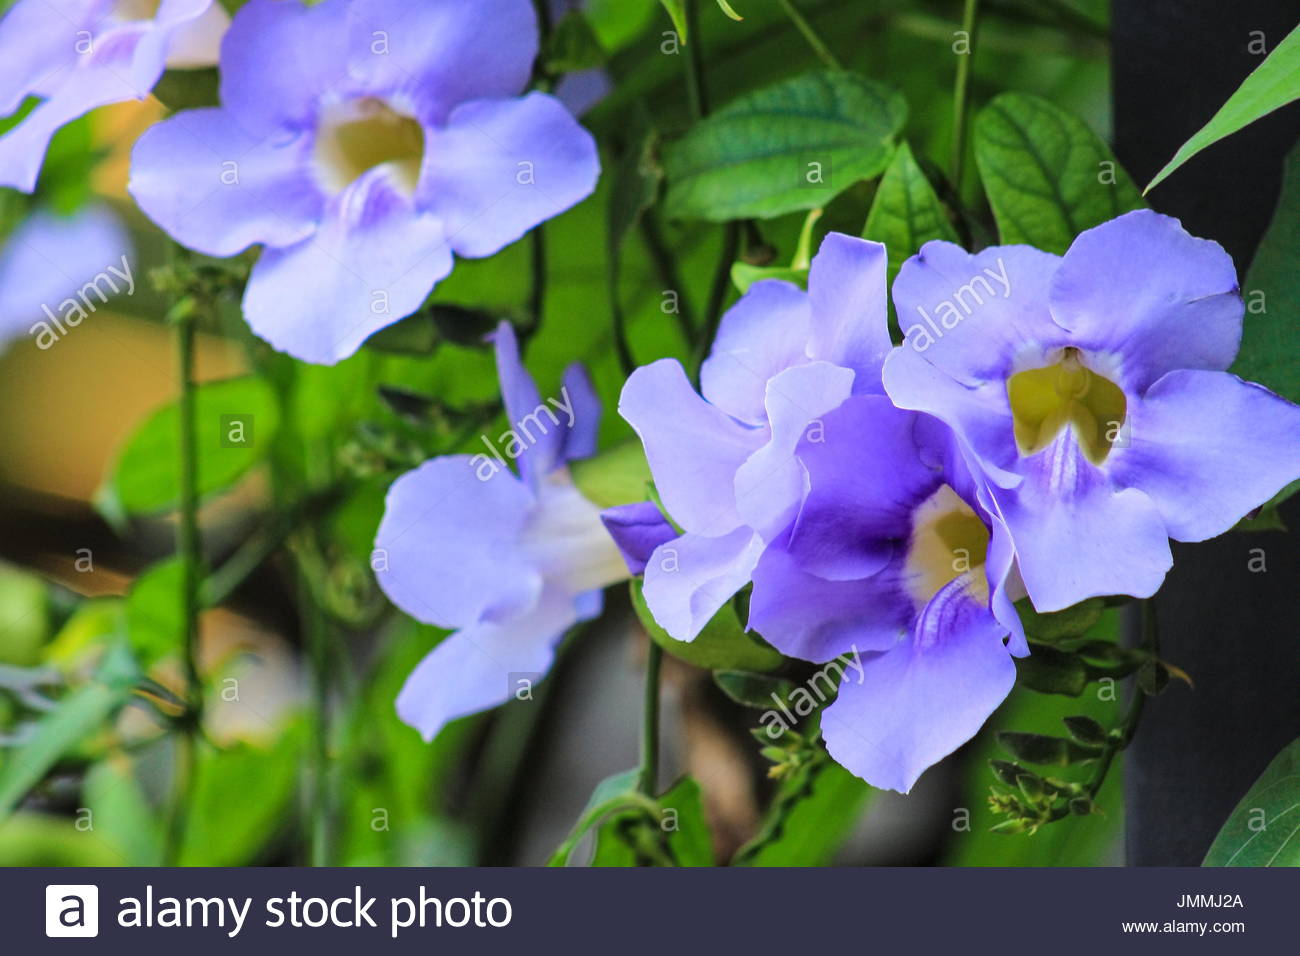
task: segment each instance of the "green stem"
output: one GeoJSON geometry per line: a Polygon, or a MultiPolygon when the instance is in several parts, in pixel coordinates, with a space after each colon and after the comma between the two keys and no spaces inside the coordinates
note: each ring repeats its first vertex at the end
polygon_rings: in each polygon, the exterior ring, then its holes
{"type": "Polygon", "coordinates": [[[694,365],[696,379],[716,335],[721,318],[728,288],[731,283],[731,268],[738,254],[742,225],[738,220],[725,223],[723,239],[719,260],[714,274],[705,315],[705,324],[697,344],[694,365]]]}
{"type": "MultiPolygon", "coordinates": [[[[1085,791],[1090,798],[1095,799],[1105,781],[1115,757],[1130,744],[1136,733],[1144,708],[1147,695],[1134,678],[1129,703],[1121,723],[1113,730],[1093,772],[1085,786],[1085,791]]],[[[1155,606],[1154,599],[1141,600],[1141,630],[1140,647],[1154,658],[1158,655],[1155,606]]]]}
{"type": "Polygon", "coordinates": [[[641,745],[641,763],[638,790],[652,800],[656,795],[658,784],[659,750],[660,677],[662,665],[663,650],[657,643],[650,641],[647,655],[641,745]]]}
{"type": "Polygon", "coordinates": [[[684,0],[684,5],[688,34],[687,42],[686,75],[688,102],[694,119],[699,120],[710,113],[709,101],[704,76],[704,65],[701,34],[699,29],[697,0],[684,0]]]}
{"type": "Polygon", "coordinates": [[[826,44],[809,21],[803,15],[794,4],[793,0],[779,0],[780,5],[802,35],[817,56],[825,65],[834,70],[843,70],[843,66],[826,44]]]}
{"type": "Polygon", "coordinates": [[[162,861],[163,866],[177,867],[180,862],[189,807],[196,778],[196,750],[197,744],[194,733],[188,728],[173,736],[174,748],[173,762],[176,781],[172,791],[170,804],[167,810],[162,861]]]}
{"type": "Polygon", "coordinates": [[[198,664],[200,596],[199,589],[203,574],[198,512],[198,466],[195,365],[195,316],[192,310],[181,307],[174,316],[180,390],[178,405],[179,432],[178,439],[179,505],[176,532],[176,551],[182,567],[182,625],[180,649],[185,685],[186,716],[184,730],[177,743],[177,757],[175,763],[174,805],[169,816],[166,856],[168,862],[175,863],[183,838],[185,814],[194,786],[194,738],[201,726],[203,705],[202,680],[198,664]]]}
{"type": "Polygon", "coordinates": [[[967,130],[968,94],[972,61],[975,54],[975,41],[978,13],[978,0],[964,0],[962,27],[970,45],[967,53],[958,57],[953,99],[953,148],[951,164],[951,177],[954,189],[960,196],[964,169],[967,130]]]}
{"type": "Polygon", "coordinates": [[[532,281],[529,304],[531,324],[527,334],[531,335],[540,329],[542,324],[546,300],[547,260],[547,251],[545,229],[544,225],[537,225],[531,235],[531,263],[532,281]]]}
{"type": "MultiPolygon", "coordinates": [[[[307,569],[310,563],[300,553],[298,563],[299,611],[306,640],[311,672],[314,724],[310,767],[311,785],[308,791],[311,803],[307,810],[309,821],[309,866],[330,866],[330,824],[332,813],[332,795],[329,753],[332,728],[330,697],[332,686],[332,657],[327,630],[328,624],[316,599],[307,569]]],[[[314,536],[305,533],[299,549],[314,546],[314,536]]]]}
{"type": "Polygon", "coordinates": [[[640,235],[665,288],[677,292],[677,310],[675,314],[683,338],[689,347],[695,343],[697,325],[694,310],[684,292],[685,287],[678,270],[676,261],[663,236],[658,219],[651,210],[647,210],[640,219],[640,235]]]}

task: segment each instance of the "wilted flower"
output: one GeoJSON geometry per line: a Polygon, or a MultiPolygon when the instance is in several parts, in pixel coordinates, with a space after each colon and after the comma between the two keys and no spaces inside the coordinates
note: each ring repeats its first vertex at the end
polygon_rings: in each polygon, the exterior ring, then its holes
{"type": "Polygon", "coordinates": [[[453,256],[489,256],[592,193],[599,167],[595,143],[558,101],[542,92],[519,96],[529,80],[538,44],[535,12],[529,0],[328,0],[311,7],[281,0],[252,0],[238,12],[222,46],[221,108],[184,111],[147,131],[134,149],[130,190],[145,212],[182,243],[209,255],[230,256],[257,242],[267,246],[251,274],[242,306],[253,330],[277,348],[305,361],[329,364],[353,354],[369,335],[418,309],[433,286],[452,271],[453,256]]]}
{"type": "Polygon", "coordinates": [[[436,458],[398,479],[391,487],[376,541],[375,563],[379,585],[397,606],[419,621],[455,630],[416,667],[397,698],[398,715],[430,740],[449,721],[502,703],[549,671],[556,645],[570,626],[600,614],[604,587],[629,576],[621,555],[600,521],[599,511],[570,482],[566,463],[594,454],[600,405],[582,368],[574,364],[565,372],[562,403],[543,403],[531,378],[520,364],[514,332],[503,322],[496,334],[497,366],[520,474],[516,476],[502,460],[487,468],[483,456],[455,455],[436,458]]]}
{"type": "Polygon", "coordinates": [[[103,206],[88,206],[67,218],[43,209],[32,214],[5,239],[0,258],[0,350],[10,340],[29,333],[45,349],[114,293],[134,288],[128,237],[116,217],[103,206]]]}
{"type": "Polygon", "coordinates": [[[1240,342],[1243,307],[1231,258],[1215,243],[1189,236],[1175,219],[1138,210],[1081,233],[1062,258],[1022,246],[992,247],[972,256],[950,243],[930,242],[901,268],[893,294],[906,339],[886,361],[884,377],[889,396],[901,407],[927,412],[950,424],[988,485],[991,506],[1007,524],[1028,594],[1039,611],[1055,611],[1096,595],[1152,595],[1172,563],[1168,540],[1199,541],[1224,532],[1300,474],[1300,409],[1267,390],[1228,373],[1240,342]]]}
{"type": "Polygon", "coordinates": [[[0,47],[6,54],[0,78],[0,114],[11,115],[31,96],[42,100],[12,129],[0,137],[0,183],[29,193],[34,189],[50,139],[59,128],[100,106],[147,97],[166,67],[210,66],[216,62],[220,36],[230,20],[218,2],[207,0],[19,0],[0,23],[0,47]]]}

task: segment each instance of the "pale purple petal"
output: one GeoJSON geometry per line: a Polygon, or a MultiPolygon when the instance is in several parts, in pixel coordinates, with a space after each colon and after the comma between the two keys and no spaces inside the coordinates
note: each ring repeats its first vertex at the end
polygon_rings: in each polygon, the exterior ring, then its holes
{"type": "Polygon", "coordinates": [[[579,363],[573,363],[566,368],[562,380],[562,397],[567,407],[556,410],[571,417],[563,434],[563,443],[560,456],[565,462],[592,457],[597,451],[602,406],[591,379],[584,366],[579,363]]]}
{"type": "Polygon", "coordinates": [[[552,415],[543,402],[534,380],[522,364],[515,332],[508,322],[502,320],[493,336],[497,371],[508,427],[518,436],[524,447],[517,460],[521,476],[533,486],[558,463],[562,439],[558,420],[552,421],[552,415]]]}
{"type": "Polygon", "coordinates": [[[811,433],[816,437],[826,428],[818,419],[840,406],[852,392],[855,378],[853,370],[824,362],[814,362],[782,370],[766,383],[766,409],[772,435],[769,442],[753,454],[737,471],[735,477],[735,495],[737,508],[743,520],[768,541],[774,540],[793,520],[808,488],[804,467],[794,454],[800,440],[811,433]]]}
{"type": "Polygon", "coordinates": [[[400,720],[418,729],[426,741],[432,740],[448,721],[506,703],[522,688],[531,687],[550,670],[556,645],[569,627],[579,619],[572,600],[562,593],[546,592],[531,611],[496,623],[488,622],[472,625],[447,637],[411,672],[395,703],[400,720]]]}
{"type": "Polygon", "coordinates": [[[1013,421],[1005,383],[997,379],[971,385],[964,384],[929,362],[926,358],[905,344],[894,350],[886,360],[883,375],[885,390],[898,407],[928,413],[954,430],[982,474],[1002,487],[1013,487],[1020,483],[1020,457],[1014,436],[1013,421]]]}
{"type": "Polygon", "coordinates": [[[379,584],[393,603],[415,619],[443,627],[469,627],[486,618],[503,621],[525,612],[535,604],[542,590],[542,575],[516,545],[536,499],[509,471],[485,467],[480,456],[459,455],[436,458],[399,478],[389,490],[372,560],[379,584]]]}
{"type": "Polygon", "coordinates": [[[877,788],[908,792],[922,773],[972,737],[1009,693],[1015,681],[1015,666],[1003,643],[1003,629],[984,608],[969,599],[956,580],[931,599],[918,622],[915,634],[886,653],[862,660],[862,674],[846,667],[837,699],[823,713],[821,729],[832,758],[877,788]]]}
{"type": "Polygon", "coordinates": [[[1231,257],[1215,242],[1190,236],[1176,219],[1139,209],[1079,234],[1066,254],[1051,284],[1051,310],[1058,323],[1071,330],[1074,343],[1083,348],[1119,354],[1125,390],[1140,393],[1167,372],[1176,369],[1225,370],[1232,362],[1239,346],[1244,309],[1231,257]]]}
{"type": "Polygon", "coordinates": [[[350,73],[354,81],[367,88],[383,90],[418,104],[418,114],[422,122],[441,125],[457,105],[472,100],[514,97],[527,86],[538,49],[538,32],[535,11],[530,0],[420,0],[355,0],[351,5],[350,73]]]}
{"type": "Polygon", "coordinates": [[[810,330],[810,311],[807,294],[792,283],[773,279],[757,281],[723,316],[709,355],[700,370],[701,392],[708,401],[735,417],[752,424],[763,424],[766,419],[766,391],[768,380],[784,369],[807,360],[806,348],[810,330]]]}
{"type": "Polygon", "coordinates": [[[206,6],[206,10],[192,20],[181,25],[172,32],[167,49],[166,66],[170,69],[192,69],[216,66],[219,61],[221,43],[232,19],[218,0],[201,0],[206,6]]]}
{"type": "Polygon", "coordinates": [[[435,283],[451,272],[452,256],[439,218],[417,211],[387,178],[385,167],[375,167],[347,188],[333,203],[319,232],[291,248],[267,248],[253,270],[243,300],[244,316],[256,333],[277,349],[309,363],[332,364],[353,354],[368,336],[418,309],[435,283]]]}
{"type": "Polygon", "coordinates": [[[754,586],[749,605],[749,626],[785,655],[820,663],[855,649],[864,652],[890,649],[907,634],[916,612],[892,569],[857,579],[832,581],[806,572],[789,552],[778,546],[767,547],[753,572],[754,586]]]}
{"type": "MultiPolygon", "coordinates": [[[[811,356],[853,368],[861,372],[877,373],[892,345],[889,334],[886,289],[887,255],[883,244],[832,232],[826,236],[811,263],[808,284],[812,321],[811,356]]],[[[877,374],[860,374],[856,387],[857,392],[880,392],[877,374]]]]}
{"type": "Polygon", "coordinates": [[[222,43],[220,100],[252,138],[283,134],[286,128],[301,131],[314,126],[321,101],[331,94],[340,96],[349,91],[348,58],[349,3],[333,0],[309,6],[302,3],[282,0],[249,0],[237,13],[222,43]]]}
{"type": "Polygon", "coordinates": [[[129,190],[144,212],[176,239],[191,248],[212,256],[231,256],[256,243],[288,247],[312,235],[325,209],[326,197],[306,165],[312,147],[308,137],[287,136],[276,139],[253,139],[225,109],[209,108],[181,112],[147,130],[134,147],[129,190]]]}
{"type": "Polygon", "coordinates": [[[689,533],[656,548],[645,568],[644,597],[654,618],[666,632],[677,640],[691,641],[726,602],[747,583],[763,549],[762,541],[747,528],[741,527],[722,537],[708,537],[689,533]]]}
{"type": "Polygon", "coordinates": [[[125,293],[135,279],[130,241],[116,217],[106,207],[90,206],[66,218],[42,210],[32,214],[5,241],[0,257],[0,349],[11,338],[28,333],[33,323],[46,319],[45,306],[60,316],[62,302],[102,275],[108,275],[113,282],[97,281],[96,288],[109,292],[115,284],[125,293]],[[111,267],[131,279],[107,272],[111,267]]]}
{"type": "Polygon", "coordinates": [[[1300,475],[1300,408],[1258,385],[1248,383],[1226,372],[1179,370],[1163,375],[1131,409],[1125,446],[1113,449],[1108,469],[1118,485],[1135,487],[1153,498],[1173,539],[1197,542],[1221,534],[1300,475]]]}
{"type": "Polygon", "coordinates": [[[641,437],[660,498],[671,517],[684,529],[716,536],[730,531],[742,523],[735,504],[733,488],[736,471],[765,441],[766,430],[745,427],[696,395],[678,361],[663,359],[634,371],[623,388],[619,411],[641,437]]]}
{"type": "Polygon", "coordinates": [[[601,519],[622,555],[631,574],[638,575],[643,573],[647,563],[656,548],[678,536],[676,531],[653,502],[645,501],[607,508],[601,514],[601,519]]]}
{"type": "Polygon", "coordinates": [[[0,137],[0,184],[27,192],[34,190],[51,137],[64,125],[101,106],[146,96],[157,76],[143,86],[132,83],[130,50],[125,50],[115,57],[112,50],[96,56],[95,61],[69,70],[64,81],[14,128],[0,137]]]}
{"type": "Polygon", "coordinates": [[[931,241],[902,265],[893,287],[893,298],[905,340],[898,350],[912,350],[961,383],[971,387],[992,379],[1004,379],[1021,353],[1068,344],[1066,332],[1054,323],[1048,308],[1048,287],[1061,259],[1027,246],[993,246],[973,256],[951,242],[931,241]]]}
{"type": "Polygon", "coordinates": [[[78,59],[78,34],[93,25],[97,6],[101,6],[101,0],[18,0],[0,22],[0,48],[6,52],[0,68],[0,115],[9,115],[19,107],[26,97],[48,89],[74,67],[78,59]]]}
{"type": "Polygon", "coordinates": [[[417,199],[445,221],[448,239],[457,254],[470,257],[486,257],[517,240],[536,225],[563,212],[592,193],[599,173],[599,160],[594,139],[556,99],[536,91],[518,99],[470,101],[453,109],[445,128],[427,129],[425,155],[417,199]]]}
{"type": "Polygon", "coordinates": [[[613,83],[608,73],[601,67],[564,74],[555,86],[554,94],[575,117],[582,116],[601,102],[613,90],[613,83]]]}
{"type": "Polygon", "coordinates": [[[1091,597],[1121,594],[1147,598],[1157,591],[1172,563],[1164,520],[1152,499],[1136,488],[1116,489],[1102,472],[1085,459],[1071,429],[1063,431],[1049,447],[1026,461],[1026,481],[1016,492],[990,489],[1015,543],[1022,578],[1034,607],[1040,612],[1058,611],[1091,597]]]}

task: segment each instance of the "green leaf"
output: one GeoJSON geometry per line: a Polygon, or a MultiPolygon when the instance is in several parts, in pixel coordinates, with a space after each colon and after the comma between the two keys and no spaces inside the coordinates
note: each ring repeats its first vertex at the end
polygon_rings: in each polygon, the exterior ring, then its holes
{"type": "Polygon", "coordinates": [[[278,738],[264,746],[241,742],[218,750],[204,747],[197,762],[195,790],[187,810],[186,829],[180,856],[180,866],[239,866],[264,861],[275,834],[290,824],[304,734],[301,722],[282,729],[278,738]],[[256,781],[256,800],[249,800],[249,782],[256,781]]]}
{"type": "Polygon", "coordinates": [[[569,865],[581,839],[592,828],[601,824],[610,816],[620,811],[636,809],[648,813],[654,808],[650,800],[636,790],[640,775],[640,769],[632,769],[607,777],[597,785],[569,835],[551,857],[547,865],[551,867],[561,867],[569,865]]]}
{"type": "Polygon", "coordinates": [[[932,240],[961,241],[931,184],[916,161],[908,144],[904,141],[898,147],[882,178],[869,212],[863,232],[864,238],[884,243],[887,247],[891,280],[906,259],[917,252],[924,243],[932,240]]]}
{"type": "Polygon", "coordinates": [[[586,498],[602,509],[646,500],[646,493],[651,475],[641,442],[636,438],[602,451],[591,458],[575,461],[570,464],[570,473],[577,488],[586,498]]]}
{"type": "Polygon", "coordinates": [[[806,287],[808,270],[783,266],[757,266],[738,260],[732,266],[730,275],[734,285],[742,296],[755,282],[765,279],[778,279],[791,282],[801,287],[806,287]]]}
{"type": "Polygon", "coordinates": [[[687,775],[678,781],[658,799],[663,811],[663,818],[660,825],[667,834],[669,851],[673,859],[680,867],[710,867],[716,865],[712,844],[712,839],[704,813],[700,783],[687,775]]]}
{"type": "Polygon", "coordinates": [[[715,682],[731,700],[743,706],[763,710],[788,704],[790,696],[796,687],[791,681],[766,675],[733,670],[714,671],[713,677],[715,682]]]}
{"type": "Polygon", "coordinates": [[[1107,731],[1094,719],[1085,715],[1071,715],[1063,718],[1064,723],[1070,736],[1079,743],[1090,746],[1100,746],[1105,744],[1108,738],[1107,731]]]}
{"type": "MultiPolygon", "coordinates": [[[[196,392],[196,417],[198,437],[198,489],[201,496],[209,496],[228,488],[264,457],[278,426],[278,410],[274,392],[269,384],[256,378],[239,378],[200,385],[196,392]]],[[[152,414],[128,439],[97,499],[101,509],[120,510],[132,515],[167,511],[178,502],[178,406],[172,402],[152,414]]]]}
{"type": "Polygon", "coordinates": [[[1041,97],[1022,93],[1001,93],[976,116],[974,142],[977,165],[1004,244],[1028,244],[1049,252],[1063,253],[1080,232],[1144,205],[1133,183],[1117,163],[1109,149],[1080,119],[1041,97]]]}
{"type": "Polygon", "coordinates": [[[737,852],[733,865],[760,866],[825,866],[833,862],[835,854],[861,817],[872,789],[864,782],[827,757],[803,768],[783,783],[766,816],[757,837],[737,852]]]}
{"type": "Polygon", "coordinates": [[[176,558],[169,558],[154,565],[141,574],[132,585],[125,600],[126,632],[131,646],[143,668],[147,669],[150,665],[178,649],[184,623],[182,596],[183,562],[176,558]]]}
{"type": "Polygon", "coordinates": [[[724,221],[740,218],[769,218],[795,211],[821,207],[856,182],[876,176],[887,167],[893,148],[893,139],[904,123],[907,105],[900,94],[888,86],[849,73],[822,71],[805,74],[745,95],[700,122],[666,152],[665,166],[669,187],[665,204],[670,218],[724,221]]]}
{"type": "Polygon", "coordinates": [[[685,4],[685,0],[661,0],[663,6],[672,20],[674,28],[684,44],[688,42],[688,23],[685,4]]]}
{"type": "Polygon", "coordinates": [[[1077,655],[1042,644],[1032,644],[1028,657],[1016,658],[1017,680],[1020,685],[1038,692],[1076,697],[1083,693],[1091,677],[1087,663],[1077,655]]]}
{"type": "Polygon", "coordinates": [[[1300,143],[1296,144],[1285,159],[1282,189],[1272,221],[1259,247],[1245,280],[1243,292],[1246,308],[1241,348],[1231,371],[1247,380],[1262,384],[1293,402],[1300,401],[1300,364],[1294,359],[1300,344],[1300,273],[1295,264],[1296,250],[1300,248],[1300,143]]]}
{"type": "Polygon", "coordinates": [[[783,661],[782,655],[755,635],[745,631],[737,615],[733,602],[727,602],[704,627],[692,642],[679,641],[670,636],[654,619],[644,599],[641,579],[633,579],[630,590],[633,607],[651,639],[669,653],[695,666],[710,670],[735,670],[765,672],[776,669],[783,661]]]}
{"type": "Polygon", "coordinates": [[[8,757],[0,770],[0,824],[6,819],[29,790],[40,782],[59,759],[105,723],[128,698],[140,674],[135,662],[124,646],[114,643],[106,652],[91,682],[69,693],[50,711],[41,718],[32,737],[8,757]]]}
{"type": "Polygon", "coordinates": [[[1300,26],[1291,31],[1256,69],[1242,83],[1210,120],[1178,149],[1174,156],[1147,186],[1143,193],[1148,192],[1198,152],[1300,97],[1300,26]]]}
{"type": "Polygon", "coordinates": [[[579,9],[571,9],[555,26],[549,39],[545,56],[546,70],[554,75],[597,68],[603,65],[607,58],[598,38],[586,16],[579,9]]]}
{"type": "Polygon", "coordinates": [[[94,764],[87,773],[82,786],[83,802],[90,812],[94,836],[113,848],[120,858],[118,864],[133,866],[158,866],[162,860],[163,837],[161,815],[150,805],[131,761],[117,757],[94,764]]]}
{"type": "Polygon", "coordinates": [[[1058,612],[1038,613],[1027,598],[1017,602],[1016,607],[1028,640],[1052,644],[1080,636],[1096,625],[1105,609],[1105,602],[1099,598],[1091,598],[1058,612]]]}
{"type": "Polygon", "coordinates": [[[1002,731],[997,734],[998,743],[1020,761],[1042,765],[1065,766],[1095,758],[1101,754],[1098,748],[1079,744],[1072,740],[1046,735],[1013,731],[1002,731]]]}
{"type": "Polygon", "coordinates": [[[728,0],[717,0],[718,4],[724,13],[730,18],[736,21],[743,21],[744,17],[735,11],[728,0]]]}
{"type": "Polygon", "coordinates": [[[1300,738],[1281,751],[1241,799],[1213,842],[1202,866],[1252,866],[1257,867],[1300,866],[1300,840],[1296,837],[1300,829],[1300,738]]]}

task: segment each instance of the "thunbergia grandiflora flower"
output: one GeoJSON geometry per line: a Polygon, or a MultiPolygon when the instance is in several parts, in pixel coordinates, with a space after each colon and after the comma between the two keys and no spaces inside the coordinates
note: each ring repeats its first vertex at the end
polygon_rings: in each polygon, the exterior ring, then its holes
{"type": "Polygon", "coordinates": [[[848,652],[864,654],[861,680],[846,670],[838,701],[824,713],[823,730],[829,750],[844,766],[878,786],[907,790],[923,770],[973,735],[1015,682],[1011,654],[1028,650],[1006,590],[1013,557],[1000,524],[984,515],[978,490],[941,422],[896,408],[882,392],[881,365],[890,348],[885,297],[886,254],[881,245],[831,233],[811,263],[807,293],[781,280],[761,280],[724,316],[714,349],[702,369],[702,396],[695,394],[677,362],[666,359],[635,371],[624,388],[620,410],[641,436],[663,506],[685,533],[658,546],[645,564],[644,594],[650,611],[671,636],[688,642],[734,593],[752,579],[749,626],[787,655],[823,663],[848,652]]]}
{"type": "Polygon", "coordinates": [[[23,334],[31,335],[42,350],[49,347],[115,293],[134,289],[129,238],[115,215],[103,206],[87,206],[70,216],[62,216],[48,210],[36,210],[5,239],[0,258],[0,349],[23,334]]]}
{"type": "Polygon", "coordinates": [[[566,462],[594,455],[601,406],[581,365],[570,366],[563,378],[562,401],[541,402],[536,386],[520,362],[512,327],[503,322],[495,335],[497,365],[506,412],[512,425],[505,453],[519,463],[518,477],[507,467],[505,456],[455,455],[435,458],[398,479],[391,487],[377,536],[375,565],[380,586],[397,606],[419,621],[455,630],[416,667],[396,700],[399,716],[429,740],[450,720],[501,704],[520,690],[520,679],[536,680],[550,668],[558,641],[573,624],[596,617],[603,607],[602,588],[630,576],[622,556],[602,524],[599,511],[570,481],[566,462]]]}
{"type": "Polygon", "coordinates": [[[1062,258],[1022,246],[992,247],[972,256],[953,244],[932,241],[903,265],[894,286],[894,300],[906,338],[885,363],[885,387],[896,405],[933,414],[951,426],[987,484],[991,507],[1005,520],[1028,594],[1038,611],[1055,611],[1092,596],[1119,594],[1147,597],[1157,591],[1172,561],[1167,538],[1193,543],[1220,534],[1300,475],[1300,408],[1225,371],[1238,353],[1244,310],[1232,261],[1218,244],[1189,236],[1175,219],[1138,210],[1081,233],[1062,258]]]}
{"type": "Polygon", "coordinates": [[[41,101],[12,129],[0,137],[0,184],[26,192],[34,190],[50,140],[60,127],[100,106],[147,97],[166,67],[190,68],[216,64],[219,41],[229,19],[217,0],[19,0],[0,23],[0,46],[7,58],[0,72],[0,115],[12,115],[31,96],[41,101]]]}
{"type": "Polygon", "coordinates": [[[454,256],[489,256],[592,193],[600,169],[595,142],[556,99],[539,91],[519,96],[529,81],[539,42],[535,11],[530,0],[328,0],[308,8],[296,0],[252,0],[238,12],[221,48],[221,108],[185,111],[148,130],[134,149],[130,190],[146,214],[182,243],[208,255],[231,256],[257,242],[266,246],[244,291],[243,312],[254,331],[273,346],[304,361],[331,364],[353,354],[368,336],[418,309],[434,285],[452,271],[454,256]]]}

